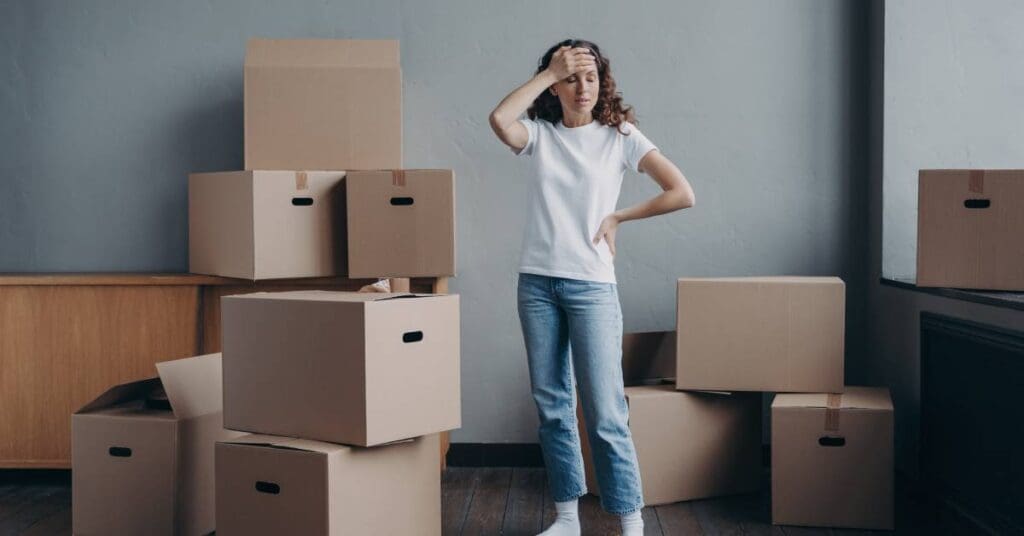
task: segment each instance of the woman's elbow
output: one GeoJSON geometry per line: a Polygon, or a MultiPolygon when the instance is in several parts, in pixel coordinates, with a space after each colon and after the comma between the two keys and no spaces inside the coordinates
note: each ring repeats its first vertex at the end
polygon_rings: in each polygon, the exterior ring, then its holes
{"type": "Polygon", "coordinates": [[[678,209],[685,209],[693,207],[695,204],[695,194],[691,188],[685,187],[681,189],[678,202],[678,209]]]}

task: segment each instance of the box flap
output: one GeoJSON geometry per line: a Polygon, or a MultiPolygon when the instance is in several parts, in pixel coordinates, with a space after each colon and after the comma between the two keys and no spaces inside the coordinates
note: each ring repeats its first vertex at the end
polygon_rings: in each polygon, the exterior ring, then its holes
{"type": "Polygon", "coordinates": [[[329,454],[352,448],[349,446],[311,440],[287,437],[258,434],[252,434],[229,440],[223,440],[218,442],[224,444],[243,445],[304,451],[316,453],[329,454]]]}
{"type": "Polygon", "coordinates": [[[395,40],[349,40],[327,39],[250,39],[247,43],[245,66],[311,67],[384,68],[396,68],[400,67],[399,52],[399,42],[395,40]]]}
{"type": "Polygon", "coordinates": [[[644,399],[669,396],[676,396],[680,394],[699,394],[713,396],[733,396],[734,392],[705,390],[690,390],[682,391],[676,389],[674,383],[669,384],[663,383],[661,384],[629,386],[625,387],[625,395],[627,399],[644,399]]]}
{"type": "Polygon", "coordinates": [[[236,295],[225,297],[232,299],[290,300],[342,302],[360,303],[392,300],[402,298],[434,298],[450,296],[445,294],[421,294],[400,292],[396,293],[387,293],[344,291],[314,290],[302,290],[300,291],[270,292],[259,292],[240,295],[236,295]]]}
{"type": "Polygon", "coordinates": [[[222,379],[221,354],[217,353],[163,362],[156,364],[157,369],[172,410],[180,420],[222,411],[222,379]]]}
{"type": "Polygon", "coordinates": [[[773,283],[777,284],[782,283],[805,284],[817,283],[826,284],[845,284],[841,278],[833,276],[794,276],[781,275],[777,276],[757,276],[717,277],[698,277],[692,278],[686,277],[677,279],[680,282],[726,282],[749,283],[773,283]]]}
{"type": "Polygon", "coordinates": [[[157,377],[118,385],[112,387],[79,409],[75,414],[82,414],[102,408],[125,402],[144,398],[150,393],[160,388],[160,381],[157,377]]]}
{"type": "Polygon", "coordinates": [[[821,393],[781,393],[776,395],[770,407],[774,408],[827,408],[829,395],[839,397],[838,408],[843,409],[863,409],[892,411],[893,408],[888,388],[880,387],[846,386],[844,393],[832,395],[821,393]]]}

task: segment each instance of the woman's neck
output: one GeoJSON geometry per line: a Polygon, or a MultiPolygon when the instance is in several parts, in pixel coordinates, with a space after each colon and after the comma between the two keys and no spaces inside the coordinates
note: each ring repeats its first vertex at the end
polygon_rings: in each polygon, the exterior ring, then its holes
{"type": "Polygon", "coordinates": [[[573,115],[564,115],[562,121],[564,126],[568,128],[574,128],[584,126],[590,123],[594,120],[592,114],[588,113],[589,114],[573,115]]]}

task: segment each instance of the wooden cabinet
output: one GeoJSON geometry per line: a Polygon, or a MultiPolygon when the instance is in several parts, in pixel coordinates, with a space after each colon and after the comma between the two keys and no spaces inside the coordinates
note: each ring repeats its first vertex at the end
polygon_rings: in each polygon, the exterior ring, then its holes
{"type": "MultiPolygon", "coordinates": [[[[219,298],[224,295],[261,291],[304,289],[356,290],[373,281],[338,278],[287,280],[259,283],[199,275],[103,274],[80,274],[72,275],[0,275],[0,468],[70,468],[70,414],[112,385],[155,376],[155,362],[220,351],[219,298]]],[[[393,280],[393,287],[428,293],[447,291],[447,279],[393,280]]],[[[442,466],[447,445],[447,434],[442,434],[442,466]]]]}

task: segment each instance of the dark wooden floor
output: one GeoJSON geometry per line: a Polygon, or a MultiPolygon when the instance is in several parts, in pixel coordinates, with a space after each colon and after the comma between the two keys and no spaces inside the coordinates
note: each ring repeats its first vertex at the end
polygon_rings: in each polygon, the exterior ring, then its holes
{"type": "MultiPolygon", "coordinates": [[[[545,472],[538,468],[454,468],[447,469],[443,477],[443,535],[535,535],[554,518],[553,504],[547,494],[545,472]]],[[[771,526],[768,489],[762,493],[644,508],[643,515],[647,535],[838,535],[893,534],[882,532],[771,526]]],[[[0,471],[0,536],[17,535],[67,535],[71,533],[70,482],[67,471],[0,471]]],[[[897,534],[973,534],[970,530],[959,525],[951,514],[924,506],[923,502],[905,493],[897,493],[897,534]]],[[[618,535],[618,519],[601,511],[596,497],[588,496],[581,501],[580,509],[584,535],[618,535]]]]}

